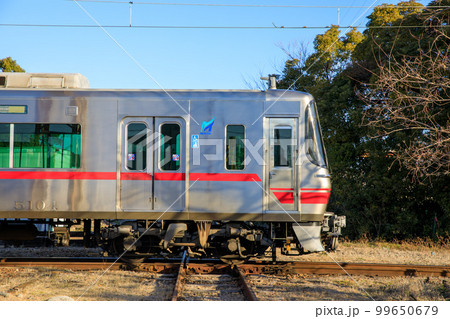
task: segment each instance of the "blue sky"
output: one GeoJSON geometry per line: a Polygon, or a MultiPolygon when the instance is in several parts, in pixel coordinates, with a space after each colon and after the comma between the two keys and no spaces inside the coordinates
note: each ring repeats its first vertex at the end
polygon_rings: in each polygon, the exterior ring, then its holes
{"type": "MultiPolygon", "coordinates": [[[[286,47],[295,42],[308,44],[311,50],[315,35],[327,31],[323,29],[201,29],[105,28],[110,37],[100,28],[84,28],[1,26],[0,58],[11,56],[28,72],[80,73],[86,76],[93,88],[206,89],[248,89],[246,82],[281,69],[287,55],[279,48],[280,44],[286,47]]],[[[187,6],[143,4],[152,0],[137,0],[132,6],[132,26],[260,26],[264,27],[283,26],[328,26],[338,23],[338,8],[286,8],[187,6]]],[[[130,3],[104,3],[79,1],[79,5],[69,0],[0,0],[0,24],[73,25],[95,25],[94,19],[101,25],[129,26],[130,22],[130,3]]],[[[400,1],[352,0],[249,0],[243,1],[217,0],[213,1],[197,0],[158,0],[153,3],[199,3],[302,6],[343,6],[339,10],[339,22],[341,26],[355,25],[364,26],[371,11],[364,8],[344,8],[348,6],[369,6],[400,1]]],[[[417,1],[426,5],[430,1],[417,1]]]]}

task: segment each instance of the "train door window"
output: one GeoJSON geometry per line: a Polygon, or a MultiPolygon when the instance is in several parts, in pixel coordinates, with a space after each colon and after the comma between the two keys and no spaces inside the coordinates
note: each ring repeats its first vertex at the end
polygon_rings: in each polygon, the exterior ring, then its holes
{"type": "Polygon", "coordinates": [[[292,128],[289,126],[279,126],[274,128],[274,167],[292,167],[292,128]]]}
{"type": "Polygon", "coordinates": [[[0,168],[7,168],[9,167],[10,147],[10,124],[0,124],[0,168]]]}
{"type": "Polygon", "coordinates": [[[314,164],[320,166],[325,167],[327,166],[326,159],[325,151],[323,145],[321,131],[316,108],[315,103],[311,102],[309,106],[306,108],[305,117],[306,124],[305,127],[305,138],[306,154],[309,160],[314,164]]]}
{"type": "Polygon", "coordinates": [[[14,124],[14,162],[13,167],[18,168],[80,168],[81,146],[81,126],[77,124],[14,124]]]}
{"type": "Polygon", "coordinates": [[[128,170],[135,170],[140,171],[146,169],[147,159],[147,126],[143,123],[130,123],[127,127],[127,137],[126,166],[128,170]]]}
{"type": "Polygon", "coordinates": [[[225,156],[226,164],[226,169],[231,170],[243,170],[245,167],[244,160],[245,162],[245,146],[244,142],[245,136],[245,127],[242,125],[228,125],[226,128],[226,158],[225,156]]]}
{"type": "Polygon", "coordinates": [[[160,145],[160,166],[161,170],[169,170],[174,171],[180,168],[181,155],[180,153],[181,149],[180,140],[180,125],[173,123],[165,123],[160,126],[160,132],[161,136],[160,145]]]}

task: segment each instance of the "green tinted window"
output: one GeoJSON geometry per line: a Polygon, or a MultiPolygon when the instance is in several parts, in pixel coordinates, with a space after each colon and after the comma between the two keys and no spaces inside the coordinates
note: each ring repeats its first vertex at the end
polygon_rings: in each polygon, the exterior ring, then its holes
{"type": "Polygon", "coordinates": [[[127,169],[132,170],[142,170],[146,169],[147,153],[147,126],[142,123],[132,123],[127,126],[127,157],[126,161],[127,165],[127,169]]]}
{"type": "Polygon", "coordinates": [[[18,168],[80,168],[81,141],[81,126],[77,124],[14,124],[14,162],[13,167],[18,168]]]}
{"type": "Polygon", "coordinates": [[[226,129],[226,168],[230,170],[243,170],[245,166],[244,164],[245,158],[245,146],[244,142],[245,136],[245,127],[242,125],[228,125],[226,129]]]}
{"type": "Polygon", "coordinates": [[[274,130],[274,167],[292,167],[292,127],[276,127],[274,130]]]}
{"type": "Polygon", "coordinates": [[[10,124],[0,124],[0,168],[8,168],[9,166],[10,141],[10,124]]]}
{"type": "Polygon", "coordinates": [[[180,127],[178,124],[174,124],[170,123],[161,125],[161,137],[160,160],[160,164],[161,170],[178,170],[180,166],[181,157],[180,150],[180,127]]]}

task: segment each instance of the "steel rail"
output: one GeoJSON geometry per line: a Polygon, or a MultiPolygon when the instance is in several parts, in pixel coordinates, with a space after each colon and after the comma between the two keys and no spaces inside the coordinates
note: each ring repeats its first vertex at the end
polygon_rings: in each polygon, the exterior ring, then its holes
{"type": "MultiPolygon", "coordinates": [[[[7,267],[30,267],[61,268],[75,270],[103,270],[108,268],[113,262],[113,261],[108,260],[95,259],[87,258],[25,258],[13,257],[15,258],[0,258],[0,268],[7,267]]],[[[112,270],[120,269],[120,264],[116,264],[111,267],[112,270]]]]}
{"type": "MultiPolygon", "coordinates": [[[[347,273],[353,275],[384,276],[441,277],[450,277],[450,265],[416,265],[394,264],[354,263],[306,262],[279,262],[275,264],[268,262],[250,262],[248,263],[239,265],[240,270],[246,275],[257,274],[300,274],[323,275],[338,275],[347,273]]],[[[0,268],[5,267],[41,267],[64,268],[74,270],[103,270],[110,266],[115,259],[110,258],[13,258],[0,257],[0,268]]],[[[180,268],[180,260],[171,262],[155,261],[150,261],[134,265],[118,262],[111,267],[112,270],[125,269],[162,273],[175,273],[180,268]]],[[[230,266],[219,261],[191,261],[189,264],[189,273],[204,274],[212,274],[227,273],[230,266]]]]}
{"type": "Polygon", "coordinates": [[[245,277],[245,275],[241,268],[239,266],[235,266],[234,265],[233,270],[238,277],[238,280],[241,287],[241,289],[245,298],[245,300],[250,301],[258,301],[258,299],[256,295],[251,287],[248,283],[245,277]]]}
{"type": "Polygon", "coordinates": [[[182,259],[178,269],[177,277],[172,296],[171,301],[177,301],[181,295],[181,292],[183,287],[183,283],[184,277],[186,273],[185,271],[186,251],[184,251],[182,259]]]}
{"type": "Polygon", "coordinates": [[[6,267],[29,268],[39,267],[50,268],[55,268],[75,270],[104,270],[110,267],[110,270],[142,270],[150,272],[165,273],[173,273],[179,265],[179,259],[176,263],[164,262],[157,262],[138,264],[132,264],[125,262],[117,262],[111,266],[116,260],[116,258],[100,258],[70,257],[66,258],[56,257],[35,258],[29,257],[24,258],[16,257],[0,257],[0,269],[6,267]]]}
{"type": "Polygon", "coordinates": [[[407,276],[414,277],[418,276],[429,277],[450,277],[450,266],[420,265],[392,264],[357,263],[346,263],[342,262],[338,263],[324,262],[292,262],[288,263],[279,263],[274,265],[252,264],[240,265],[246,274],[257,273],[270,273],[275,274],[279,273],[325,275],[337,275],[347,273],[353,275],[380,276],[407,276]]]}

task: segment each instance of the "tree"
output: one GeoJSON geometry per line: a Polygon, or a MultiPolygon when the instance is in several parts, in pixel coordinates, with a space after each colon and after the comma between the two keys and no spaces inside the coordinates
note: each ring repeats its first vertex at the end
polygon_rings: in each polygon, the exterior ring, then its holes
{"type": "Polygon", "coordinates": [[[306,61],[305,65],[310,74],[314,74],[316,77],[315,81],[326,81],[330,82],[339,72],[346,68],[349,58],[357,45],[359,43],[363,40],[363,35],[354,28],[352,29],[342,37],[340,37],[340,31],[338,26],[333,26],[323,34],[316,37],[314,41],[314,53],[310,55],[306,61]]]}
{"type": "MultiPolygon", "coordinates": [[[[391,48],[387,47],[381,36],[373,42],[372,48],[376,53],[375,57],[376,69],[371,72],[372,76],[371,80],[359,94],[366,104],[365,117],[366,124],[376,129],[376,133],[381,137],[392,136],[399,132],[408,132],[408,138],[400,142],[395,153],[396,159],[414,175],[421,178],[437,175],[450,175],[450,57],[449,53],[450,39],[448,29],[450,13],[448,9],[432,9],[409,12],[403,20],[404,24],[423,26],[412,30],[407,34],[397,33],[393,38],[391,48]],[[399,43],[409,42],[411,49],[400,51],[396,49],[399,43]]],[[[450,1],[434,1],[430,5],[448,5],[450,1]]],[[[401,23],[396,20],[395,24],[401,23]]]]}
{"type": "Polygon", "coordinates": [[[305,45],[300,46],[301,51],[296,52],[290,52],[284,50],[289,58],[286,62],[282,73],[282,77],[278,83],[278,87],[282,88],[307,91],[312,93],[321,85],[326,85],[331,83],[334,77],[346,67],[350,57],[357,44],[362,41],[363,35],[354,28],[347,32],[344,36],[340,36],[340,31],[338,26],[333,26],[323,34],[315,37],[314,44],[314,52],[307,57],[305,45]]]}
{"type": "MultiPolygon", "coordinates": [[[[436,234],[444,234],[449,232],[450,218],[449,214],[450,202],[446,195],[449,190],[449,181],[441,176],[433,176],[428,180],[420,182],[411,178],[409,171],[395,157],[402,152],[400,146],[413,140],[414,134],[406,130],[401,130],[388,134],[380,134],[379,126],[368,125],[369,110],[374,105],[373,100],[381,97],[385,100],[393,97],[376,88],[382,68],[392,63],[383,53],[396,58],[400,65],[404,65],[402,56],[412,57],[418,49],[418,38],[423,44],[426,36],[418,37],[423,28],[398,28],[398,26],[417,26],[420,19],[426,19],[423,14],[432,12],[420,9],[424,7],[412,1],[399,3],[400,7],[377,7],[369,18],[368,29],[362,34],[354,30],[341,37],[335,26],[314,40],[314,52],[304,59],[297,59],[295,54],[288,55],[278,87],[311,92],[317,101],[322,129],[332,174],[333,191],[330,200],[329,210],[346,215],[348,220],[345,234],[351,237],[367,236],[399,239],[420,236],[432,236],[435,218],[440,222],[436,234]],[[365,99],[360,98],[366,94],[372,94],[372,104],[365,99]]],[[[440,48],[449,48],[441,40],[440,48]]]]}
{"type": "Polygon", "coordinates": [[[25,70],[20,67],[17,63],[15,59],[14,61],[11,57],[8,57],[1,60],[0,61],[0,68],[2,72],[25,72],[25,70]]]}

